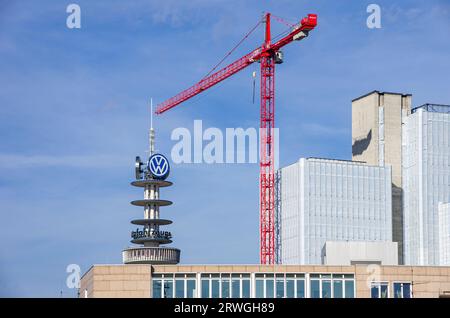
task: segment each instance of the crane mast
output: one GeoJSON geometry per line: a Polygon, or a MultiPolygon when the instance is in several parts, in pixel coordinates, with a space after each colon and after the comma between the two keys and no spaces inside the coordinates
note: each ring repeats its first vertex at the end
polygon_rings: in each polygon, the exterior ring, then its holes
{"type": "MultiPolygon", "coordinates": [[[[260,262],[263,264],[273,264],[275,257],[275,201],[274,158],[274,146],[273,141],[275,118],[274,119],[275,103],[275,89],[274,85],[275,77],[275,51],[264,51],[261,60],[261,83],[260,96],[261,100],[260,115],[260,262]]],[[[267,13],[265,19],[265,40],[263,48],[270,48],[271,41],[270,18],[270,13],[267,13]]]]}
{"type": "Polygon", "coordinates": [[[275,115],[275,65],[282,62],[279,49],[295,40],[301,40],[308,36],[309,32],[317,26],[317,15],[311,14],[301,20],[287,35],[276,42],[271,44],[271,27],[270,22],[271,14],[267,13],[264,18],[265,26],[265,40],[262,46],[245,55],[217,72],[207,76],[191,87],[158,105],[155,114],[161,114],[222,81],[245,68],[255,62],[260,62],[261,71],[260,110],[260,224],[260,264],[275,264],[275,254],[275,184],[274,141],[275,115]]]}

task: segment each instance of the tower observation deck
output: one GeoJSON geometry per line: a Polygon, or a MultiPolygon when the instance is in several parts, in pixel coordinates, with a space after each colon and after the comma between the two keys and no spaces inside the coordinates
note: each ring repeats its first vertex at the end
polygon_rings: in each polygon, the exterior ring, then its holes
{"type": "Polygon", "coordinates": [[[172,182],[164,180],[168,177],[170,168],[167,158],[160,154],[154,153],[154,131],[152,127],[150,130],[150,157],[146,165],[142,163],[140,157],[136,157],[136,164],[135,168],[136,180],[130,183],[133,186],[144,189],[144,199],[131,201],[131,205],[144,207],[144,218],[131,220],[131,224],[139,226],[131,233],[131,243],[136,244],[140,246],[126,248],[122,253],[123,261],[124,264],[175,264],[179,263],[180,257],[180,250],[176,248],[162,246],[172,243],[172,233],[164,230],[160,228],[173,222],[168,219],[160,218],[160,207],[168,206],[173,203],[167,200],[161,199],[159,193],[161,188],[172,186],[172,182]]]}

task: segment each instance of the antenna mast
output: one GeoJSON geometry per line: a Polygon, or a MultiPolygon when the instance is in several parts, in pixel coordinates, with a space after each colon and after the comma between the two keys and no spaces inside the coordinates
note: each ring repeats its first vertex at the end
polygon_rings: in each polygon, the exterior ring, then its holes
{"type": "Polygon", "coordinates": [[[150,109],[151,107],[150,114],[150,126],[149,137],[150,151],[150,155],[154,154],[155,150],[155,135],[153,127],[153,102],[151,97],[150,109]]]}

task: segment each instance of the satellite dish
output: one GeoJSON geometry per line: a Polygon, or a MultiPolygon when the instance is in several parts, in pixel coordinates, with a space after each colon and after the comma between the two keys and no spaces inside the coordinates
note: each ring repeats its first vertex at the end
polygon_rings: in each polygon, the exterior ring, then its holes
{"type": "Polygon", "coordinates": [[[139,156],[136,156],[135,165],[135,174],[136,180],[139,180],[143,178],[142,176],[143,172],[142,166],[144,165],[141,160],[139,156]]]}

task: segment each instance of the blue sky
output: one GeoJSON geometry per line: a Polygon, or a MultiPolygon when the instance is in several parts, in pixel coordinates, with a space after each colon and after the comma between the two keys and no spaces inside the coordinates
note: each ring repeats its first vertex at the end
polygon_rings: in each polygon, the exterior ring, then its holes
{"type": "MultiPolygon", "coordinates": [[[[289,45],[285,50],[285,63],[277,67],[276,89],[277,99],[276,123],[280,130],[280,165],[289,164],[304,156],[351,159],[351,99],[373,90],[412,93],[414,106],[427,102],[450,103],[450,4],[446,1],[349,1],[221,1],[217,0],[169,1],[60,1],[0,1],[0,296],[74,296],[75,292],[65,287],[66,265],[79,263],[84,273],[92,264],[121,263],[121,250],[128,245],[132,226],[129,221],[142,215],[142,209],[130,206],[129,201],[143,197],[140,189],[132,187],[134,155],[145,155],[149,122],[148,100],[152,96],[158,103],[199,80],[256,24],[263,11],[268,11],[294,22],[309,13],[319,14],[319,26],[307,40],[289,45]],[[72,31],[66,27],[66,6],[71,3],[80,4],[82,12],[82,29],[72,31]],[[366,27],[366,6],[374,2],[382,7],[382,29],[371,30],[366,27]]],[[[160,196],[173,200],[175,205],[162,210],[163,215],[174,220],[170,228],[174,235],[174,245],[182,250],[182,263],[258,263],[258,165],[194,165],[172,166],[171,178],[175,186],[162,192],[160,196]]],[[[155,119],[158,151],[169,154],[175,142],[170,140],[172,129],[179,127],[192,128],[194,119],[202,119],[204,127],[258,127],[259,103],[252,104],[252,74],[260,65],[253,65],[204,94],[155,119]]],[[[264,37],[260,28],[231,58],[237,58],[259,45],[264,37]]]]}

